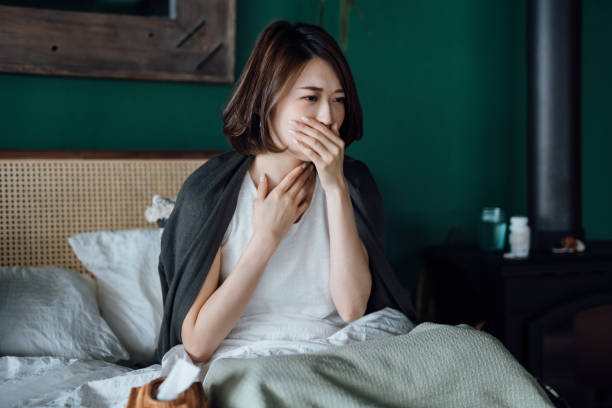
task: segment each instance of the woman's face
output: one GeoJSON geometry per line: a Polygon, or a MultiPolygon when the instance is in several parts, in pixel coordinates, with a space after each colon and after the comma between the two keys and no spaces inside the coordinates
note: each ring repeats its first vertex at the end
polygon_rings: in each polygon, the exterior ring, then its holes
{"type": "Polygon", "coordinates": [[[281,148],[288,147],[287,152],[303,161],[310,161],[293,141],[293,135],[289,132],[291,120],[300,121],[303,116],[310,119],[314,118],[331,129],[333,124],[337,125],[336,129],[340,129],[345,115],[345,108],[344,103],[345,95],[339,79],[331,65],[320,58],[314,58],[308,61],[292,87],[286,91],[279,100],[271,117],[269,127],[273,141],[281,148]]]}

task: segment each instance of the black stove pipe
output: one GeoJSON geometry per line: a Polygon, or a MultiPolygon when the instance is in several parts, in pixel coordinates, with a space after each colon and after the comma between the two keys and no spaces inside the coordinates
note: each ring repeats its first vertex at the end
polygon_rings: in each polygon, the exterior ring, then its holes
{"type": "Polygon", "coordinates": [[[577,0],[527,0],[527,52],[528,112],[527,116],[528,176],[528,215],[531,228],[531,245],[534,250],[548,250],[560,246],[560,239],[568,235],[583,239],[581,189],[581,2],[577,0]]]}

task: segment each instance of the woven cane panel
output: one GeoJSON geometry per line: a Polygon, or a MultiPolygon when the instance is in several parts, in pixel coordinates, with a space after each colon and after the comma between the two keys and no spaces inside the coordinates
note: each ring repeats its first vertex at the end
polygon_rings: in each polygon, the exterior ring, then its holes
{"type": "Polygon", "coordinates": [[[146,222],[144,212],[151,202],[154,193],[174,198],[188,175],[204,163],[207,159],[103,160],[57,159],[35,160],[18,160],[2,159],[0,163],[0,266],[42,266],[51,265],[65,267],[83,273],[88,273],[74,254],[66,238],[72,235],[88,231],[146,228],[156,228],[155,224],[146,222]]]}

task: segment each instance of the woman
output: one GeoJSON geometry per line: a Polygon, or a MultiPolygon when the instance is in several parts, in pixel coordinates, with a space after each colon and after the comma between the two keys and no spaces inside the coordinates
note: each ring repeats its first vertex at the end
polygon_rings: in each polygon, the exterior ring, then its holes
{"type": "Polygon", "coordinates": [[[384,255],[384,214],[379,192],[366,165],[343,154],[345,147],[362,136],[361,109],[350,69],[334,39],[317,26],[279,21],[269,25],[261,34],[223,114],[224,132],[236,150],[215,156],[189,176],[182,187],[173,210],[164,227],[159,266],[164,302],[164,315],[156,356],[162,359],[162,376],[167,375],[178,358],[199,363],[207,396],[221,404],[224,398],[261,404],[329,406],[332,401],[357,406],[551,406],[536,382],[495,338],[464,325],[458,327],[428,323],[414,327],[414,315],[408,294],[403,291],[384,255]],[[247,358],[282,354],[294,355],[237,361],[234,357],[247,358]],[[207,377],[209,363],[221,358],[212,374],[207,377]],[[315,357],[304,354],[324,350],[315,357]],[[382,341],[363,341],[386,336],[382,341]],[[353,343],[346,347],[326,348],[353,343]]]}
{"type": "Polygon", "coordinates": [[[363,340],[366,336],[405,333],[413,327],[414,314],[408,294],[404,293],[384,256],[384,217],[380,196],[366,165],[344,155],[345,147],[362,136],[362,112],[351,71],[335,40],[318,26],[277,21],[267,26],[259,37],[223,114],[224,133],[236,150],[214,157],[190,176],[181,189],[175,208],[164,229],[159,267],[164,297],[164,316],[156,357],[157,361],[173,346],[175,356],[186,355],[193,361],[204,363],[223,355],[236,356],[239,349],[248,346],[251,353],[255,343],[268,351],[306,352],[330,345],[353,330],[353,339],[363,340]],[[351,324],[372,316],[363,316],[376,311],[390,324],[373,333],[351,324]],[[303,342],[300,349],[290,348],[287,342],[303,342]]]}

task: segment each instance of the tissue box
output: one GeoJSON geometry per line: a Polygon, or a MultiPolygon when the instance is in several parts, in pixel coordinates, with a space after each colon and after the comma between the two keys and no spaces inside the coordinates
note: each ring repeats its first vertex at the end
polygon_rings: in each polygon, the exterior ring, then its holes
{"type": "Polygon", "coordinates": [[[140,387],[133,387],[130,392],[129,399],[126,408],[191,408],[202,407],[209,408],[201,382],[195,382],[186,390],[180,394],[175,399],[168,401],[161,401],[156,399],[157,389],[166,377],[160,377],[140,387]]]}

